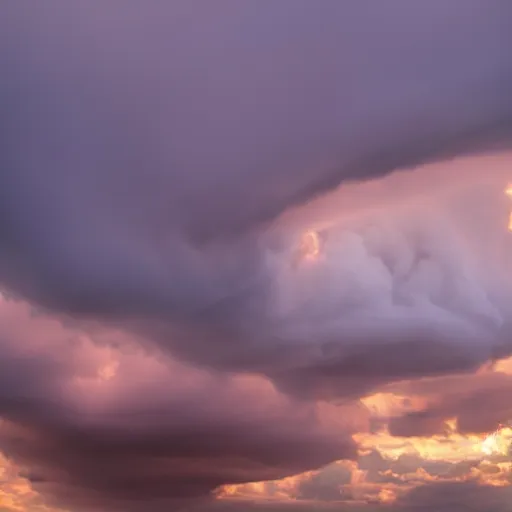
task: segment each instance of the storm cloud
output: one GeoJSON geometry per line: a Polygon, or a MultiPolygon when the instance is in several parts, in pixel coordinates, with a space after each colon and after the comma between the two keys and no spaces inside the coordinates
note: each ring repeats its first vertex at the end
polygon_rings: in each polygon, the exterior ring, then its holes
{"type": "MultiPolygon", "coordinates": [[[[50,0],[31,4],[5,3],[0,8],[0,377],[0,447],[50,503],[85,510],[140,510],[209,496],[221,484],[276,479],[357,455],[353,433],[368,429],[368,417],[358,398],[381,387],[401,380],[468,372],[512,353],[508,216],[510,205],[504,194],[511,154],[496,160],[493,151],[509,149],[512,126],[511,6],[498,0],[414,4],[401,0],[387,2],[283,0],[277,3],[241,0],[103,3],[50,0]],[[314,257],[306,253],[303,236],[309,232],[317,245],[314,257]]],[[[391,429],[410,430],[403,416],[391,429]]],[[[454,397],[445,410],[464,410],[454,397]]],[[[420,427],[431,433],[439,419],[420,427]]],[[[444,409],[429,416],[444,419],[444,409]]]]}
{"type": "Polygon", "coordinates": [[[150,4],[143,10],[130,1],[121,8],[90,3],[83,7],[57,1],[25,9],[15,4],[4,6],[1,64],[8,71],[1,87],[4,99],[0,237],[2,241],[0,276],[7,290],[58,312],[142,324],[146,334],[187,360],[216,367],[263,372],[282,384],[297,380],[316,393],[333,385],[315,386],[317,370],[348,374],[347,367],[374,374],[375,382],[383,381],[360,339],[378,351],[392,337],[395,353],[413,346],[417,361],[392,360],[391,378],[408,377],[449,342],[446,359],[430,372],[473,368],[493,355],[493,341],[504,320],[498,305],[488,300],[486,284],[457,262],[467,258],[457,227],[451,230],[443,218],[407,211],[362,223],[326,230],[325,260],[313,270],[289,267],[299,232],[280,220],[285,213],[348,180],[361,180],[405,167],[490,147],[507,140],[512,111],[509,95],[512,73],[509,54],[508,8],[501,1],[484,6],[477,3],[414,6],[401,0],[367,10],[364,3],[325,2],[320,6],[304,1],[274,5],[252,2],[150,4]],[[472,351],[451,340],[471,339],[472,351]],[[336,362],[341,332],[344,360],[336,362]]]}
{"type": "Polygon", "coordinates": [[[326,464],[336,458],[356,458],[356,446],[349,435],[365,427],[367,416],[361,407],[351,405],[345,409],[297,403],[277,392],[268,380],[253,376],[228,377],[184,366],[162,356],[157,358],[142,351],[127,334],[102,331],[92,335],[74,328],[65,328],[56,320],[43,316],[30,317],[30,309],[24,304],[3,301],[0,310],[2,333],[0,376],[0,444],[5,455],[15,460],[29,482],[51,502],[76,510],[103,507],[107,510],[147,510],[148,503],[169,507],[178,500],[206,497],[220,484],[280,478],[326,464]],[[100,342],[102,336],[121,345],[122,349],[107,347],[100,342]]]}
{"type": "Polygon", "coordinates": [[[134,1],[121,7],[92,1],[81,7],[56,0],[27,9],[14,3],[2,7],[1,67],[6,71],[2,83],[4,148],[2,152],[2,281],[26,295],[70,311],[153,313],[168,316],[197,312],[227,297],[239,299],[264,285],[266,272],[257,243],[258,225],[348,179],[361,179],[455,154],[474,151],[479,142],[501,142],[509,133],[512,111],[509,93],[512,80],[510,57],[509,7],[502,2],[443,3],[418,6],[398,0],[368,9],[364,2],[282,2],[278,5],[255,2],[223,0],[214,6],[202,1],[147,4],[143,9],[134,1]]]}

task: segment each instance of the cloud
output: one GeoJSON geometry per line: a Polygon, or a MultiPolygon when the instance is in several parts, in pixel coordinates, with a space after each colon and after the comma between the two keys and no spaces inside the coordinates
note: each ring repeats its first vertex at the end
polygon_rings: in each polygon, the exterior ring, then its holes
{"type": "Polygon", "coordinates": [[[459,462],[437,458],[428,452],[425,457],[416,452],[403,453],[399,456],[385,456],[376,448],[359,456],[357,462],[341,461],[317,470],[274,482],[229,486],[218,506],[219,510],[242,510],[245,503],[251,501],[255,510],[304,510],[371,511],[378,505],[383,510],[406,512],[417,510],[450,510],[449,506],[458,506],[457,510],[469,510],[470,503],[479,503],[475,510],[482,510],[487,506],[496,506],[496,510],[501,510],[510,496],[509,490],[497,490],[510,485],[510,462],[483,460],[464,460],[464,454],[460,454],[459,462]]]}
{"type": "Polygon", "coordinates": [[[506,50],[511,42],[507,22],[510,8],[497,1],[483,8],[477,0],[441,9],[430,5],[413,8],[408,2],[395,0],[391,6],[372,6],[370,17],[364,5],[327,2],[321,8],[300,0],[273,6],[226,0],[214,8],[202,2],[191,5],[184,2],[141,8],[134,2],[114,10],[94,2],[82,7],[55,0],[27,11],[16,5],[2,6],[2,35],[9,40],[0,56],[3,69],[10,69],[0,91],[7,106],[3,121],[6,144],[2,152],[2,281],[21,293],[50,305],[76,312],[178,315],[193,314],[227,297],[238,300],[265,274],[252,229],[288,209],[338,185],[342,180],[358,180],[449,155],[473,151],[479,142],[499,140],[509,132],[512,110],[509,94],[512,66],[506,50]]]}
{"type": "MultiPolygon", "coordinates": [[[[270,255],[269,268],[275,268],[273,296],[278,323],[260,315],[253,337],[219,337],[226,324],[206,336],[201,322],[194,331],[187,326],[124,320],[117,323],[73,318],[66,328],[62,317],[50,316],[21,302],[2,301],[2,354],[0,366],[0,415],[6,417],[0,447],[26,470],[25,475],[50,503],[65,504],[73,510],[90,507],[130,510],[151,499],[155,507],[197,500],[221,484],[275,479],[320,466],[336,459],[356,457],[350,433],[367,429],[367,417],[357,405],[336,406],[307,400],[315,398],[353,398],[392,381],[476,368],[485,360],[499,354],[507,327],[508,303],[496,292],[507,291],[507,282],[503,278],[497,288],[493,280],[503,266],[486,267],[485,250],[479,251],[471,236],[463,237],[459,225],[468,228],[466,216],[452,214],[449,208],[461,201],[463,213],[472,206],[464,191],[446,196],[426,195],[420,207],[403,204],[350,217],[321,229],[322,251],[319,260],[293,267],[293,244],[270,255]],[[190,367],[169,357],[169,346],[185,359],[202,363],[210,369],[190,367]],[[282,336],[265,338],[277,324],[282,336]],[[260,375],[233,375],[240,368],[260,375]],[[198,341],[191,336],[196,332],[205,336],[198,341]]],[[[332,498],[338,490],[327,484],[325,475],[297,489],[297,496],[332,498]]],[[[377,473],[362,494],[376,499],[382,485],[400,482],[400,470],[396,468],[389,474],[377,473]]],[[[425,381],[390,386],[428,399],[425,381]]],[[[487,225],[498,233],[502,205],[497,203],[487,225]]],[[[439,389],[457,390],[456,378],[451,377],[439,389]]],[[[241,334],[247,334],[248,316],[242,316],[241,334]]]]}
{"type": "Polygon", "coordinates": [[[321,231],[321,253],[317,261],[297,267],[290,265],[291,256],[274,258],[275,271],[267,321],[258,323],[261,336],[275,339],[275,356],[271,360],[274,367],[266,371],[282,388],[305,396],[330,398],[364,393],[386,382],[445,373],[475,370],[486,360],[502,357],[509,353],[510,314],[507,297],[510,292],[509,274],[501,254],[488,252],[479,239],[481,233],[494,238],[492,248],[506,246],[507,238],[500,204],[481,226],[472,226],[473,193],[463,190],[442,196],[431,194],[424,196],[419,205],[399,204],[361,212],[333,222],[321,231]],[[284,353],[282,366],[278,367],[280,353],[277,347],[284,353]],[[270,333],[263,332],[266,326],[270,327],[270,333]]]}
{"type": "MultiPolygon", "coordinates": [[[[356,455],[350,433],[367,428],[367,416],[357,398],[391,382],[474,370],[485,362],[512,354],[510,331],[512,286],[506,261],[508,202],[502,195],[504,172],[492,158],[421,166],[459,155],[509,147],[512,124],[509,6],[497,0],[439,7],[399,1],[366,9],[362,3],[286,1],[275,4],[226,0],[147,6],[130,1],[115,9],[93,0],[82,6],[56,0],[26,9],[14,3],[0,7],[1,130],[0,167],[0,283],[5,296],[27,302],[0,302],[0,448],[24,468],[26,478],[49,499],[77,508],[137,509],[149,495],[155,502],[205,496],[221,484],[278,478],[356,455]],[[303,261],[296,252],[305,229],[316,230],[320,249],[317,261],[303,261]],[[475,160],[481,168],[460,176],[475,160]],[[440,186],[419,190],[435,178],[440,186]]],[[[458,411],[463,429],[483,428],[464,416],[464,406],[454,398],[446,407],[400,418],[402,431],[433,432],[448,410],[458,411]]],[[[329,492],[322,476],[302,487],[303,496],[319,496],[329,492]]]]}
{"type": "Polygon", "coordinates": [[[410,413],[390,419],[390,431],[393,435],[406,436],[414,436],[421,435],[428,436],[440,433],[445,429],[445,421],[452,418],[457,418],[457,430],[462,434],[481,433],[489,433],[497,429],[500,424],[508,426],[512,417],[512,410],[509,399],[512,386],[512,375],[502,372],[496,372],[489,369],[476,375],[468,375],[450,376],[410,383],[406,385],[410,392],[425,399],[425,405],[421,411],[410,413]]]}
{"type": "MultiPolygon", "coordinates": [[[[506,228],[508,205],[502,189],[505,177],[498,173],[486,182],[475,178],[464,188],[425,193],[416,205],[405,201],[371,207],[371,199],[360,200],[361,210],[340,218],[337,211],[327,211],[317,220],[321,249],[316,261],[297,262],[297,249],[304,226],[300,220],[298,229],[291,219],[281,219],[267,235],[280,243],[264,247],[265,284],[247,293],[248,302],[226,299],[196,316],[171,322],[157,318],[120,320],[117,324],[138,334],[138,339],[153,350],[164,350],[193,363],[222,370],[260,373],[270,378],[284,391],[305,398],[357,397],[387,382],[458,371],[472,371],[488,360],[510,354],[510,277],[504,260],[508,235],[506,228]],[[486,205],[487,217],[474,222],[475,198],[486,205]],[[480,235],[489,237],[489,244],[482,244],[480,235]]],[[[443,164],[444,173],[453,176],[462,171],[464,163],[443,164]]],[[[420,183],[431,170],[427,168],[414,173],[420,183]]],[[[377,188],[384,192],[387,178],[377,188]]]]}
{"type": "Polygon", "coordinates": [[[93,335],[75,328],[64,328],[57,320],[43,316],[30,316],[30,309],[24,304],[3,300],[0,309],[2,329],[0,387],[0,448],[23,469],[23,475],[50,503],[79,510],[97,507],[103,510],[147,510],[147,503],[168,507],[173,500],[206,498],[220,484],[280,478],[325,464],[336,458],[355,458],[356,450],[350,434],[366,425],[364,412],[356,407],[336,408],[330,413],[329,405],[299,404],[278,393],[270,382],[260,377],[216,375],[182,365],[162,356],[158,358],[144,352],[123,332],[99,330],[93,335]],[[115,349],[102,344],[102,336],[121,343],[122,349],[115,349]]]}
{"type": "Polygon", "coordinates": [[[468,510],[482,510],[486,509],[498,512],[509,510],[512,487],[504,487],[482,486],[470,481],[469,483],[449,483],[433,484],[428,486],[418,487],[411,491],[402,501],[404,510],[432,510],[433,507],[440,512],[446,511],[453,512],[465,512],[468,510]]]}
{"type": "MultiPolygon", "coordinates": [[[[0,54],[1,65],[10,70],[0,92],[9,106],[2,120],[7,143],[2,151],[0,280],[9,293],[71,316],[118,322],[196,365],[266,374],[284,390],[304,397],[354,395],[391,380],[477,367],[483,361],[511,350],[497,338],[507,315],[499,308],[509,299],[489,297],[489,284],[472,267],[459,226],[452,229],[444,219],[450,213],[434,200],[423,211],[381,210],[350,225],[325,229],[324,259],[313,269],[291,268],[298,226],[284,219],[293,209],[350,180],[360,180],[481,148],[480,143],[498,141],[507,134],[512,115],[508,84],[512,81],[512,66],[506,50],[511,38],[506,21],[509,8],[498,1],[483,9],[477,1],[441,9],[428,5],[418,8],[397,0],[390,6],[373,6],[370,18],[364,6],[328,2],[320,8],[301,1],[272,6],[227,1],[216,7],[181,2],[141,10],[133,2],[114,12],[93,2],[82,8],[56,0],[27,11],[16,5],[4,6],[2,34],[11,41],[0,54]]],[[[481,246],[473,259],[480,263],[488,255],[481,246]]]]}
{"type": "MultiPolygon", "coordinates": [[[[56,319],[33,310],[26,304],[3,300],[0,310],[2,328],[0,406],[0,446],[21,471],[8,489],[30,488],[30,492],[17,499],[37,510],[43,501],[75,511],[104,510],[167,510],[170,506],[179,510],[295,510],[314,505],[320,510],[352,510],[356,503],[367,502],[363,511],[367,512],[385,495],[399,497],[395,510],[409,512],[410,503],[401,499],[412,486],[465,479],[503,482],[507,477],[502,461],[491,459],[483,464],[476,460],[467,465],[405,453],[394,460],[374,450],[359,457],[356,462],[339,462],[282,482],[278,479],[314,468],[336,459],[356,458],[355,446],[349,434],[368,430],[368,415],[357,404],[339,406],[312,402],[298,402],[278,392],[264,377],[218,374],[186,366],[160,353],[147,352],[131,333],[104,328],[64,326],[56,319]],[[271,480],[254,486],[253,505],[242,501],[211,503],[211,492],[221,484],[271,480]],[[295,501],[286,505],[281,500],[287,496],[295,501]]],[[[428,399],[450,390],[447,397],[464,396],[465,391],[503,388],[505,397],[508,374],[483,372],[475,376],[461,376],[419,380],[387,386],[411,395],[411,400],[428,399]]],[[[419,503],[444,503],[442,496],[434,498],[426,494],[419,503]]],[[[243,497],[249,487],[242,485],[238,495],[243,497]]]]}
{"type": "MultiPolygon", "coordinates": [[[[505,487],[482,486],[469,481],[463,483],[434,483],[414,488],[396,503],[391,505],[381,504],[373,504],[327,503],[269,503],[249,501],[233,502],[219,502],[212,508],[206,509],[213,512],[241,512],[246,510],[253,512],[288,512],[316,510],[320,511],[347,512],[361,511],[368,512],[386,511],[399,512],[425,512],[434,510],[438,512],[466,512],[470,510],[490,510],[498,512],[510,510],[511,487],[505,487]]],[[[191,509],[191,512],[207,512],[204,508],[191,509]]]]}

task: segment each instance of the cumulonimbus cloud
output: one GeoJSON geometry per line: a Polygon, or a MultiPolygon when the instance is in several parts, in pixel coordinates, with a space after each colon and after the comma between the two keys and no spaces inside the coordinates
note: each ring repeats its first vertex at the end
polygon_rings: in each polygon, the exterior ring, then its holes
{"type": "MultiPolygon", "coordinates": [[[[16,5],[4,6],[2,65],[8,72],[1,91],[8,107],[3,122],[6,144],[2,154],[0,279],[9,290],[54,309],[100,317],[158,319],[168,324],[160,338],[180,355],[210,365],[263,371],[282,381],[290,367],[306,366],[303,382],[309,382],[310,366],[330,369],[340,336],[345,339],[344,362],[334,365],[340,371],[348,364],[368,370],[361,337],[377,348],[392,336],[398,352],[409,337],[416,352],[434,339],[471,338],[475,350],[442,368],[472,367],[491,355],[493,344],[483,343],[503,321],[498,307],[486,298],[486,289],[457,264],[457,244],[437,233],[421,213],[416,225],[405,227],[391,218],[391,226],[332,231],[326,246],[328,261],[312,271],[290,272],[287,268],[286,236],[270,241],[263,223],[345,180],[356,180],[480,147],[477,143],[501,141],[508,133],[512,112],[509,94],[512,70],[509,54],[508,7],[497,1],[483,7],[476,1],[461,6],[415,6],[399,1],[367,11],[363,4],[286,2],[274,7],[250,2],[222,2],[213,9],[202,2],[147,7],[143,12],[132,2],[117,10],[93,3],[84,8],[57,1],[26,10],[16,5]],[[270,357],[277,368],[265,368],[270,357]],[[218,350],[202,350],[216,342],[218,350]]],[[[397,377],[416,371],[409,362],[402,366],[398,357],[392,374],[397,377]]],[[[452,343],[446,358],[465,347],[452,343]]]]}
{"type": "MultiPolygon", "coordinates": [[[[124,462],[147,469],[146,440],[155,449],[174,447],[193,424],[196,439],[206,440],[196,454],[209,468],[190,493],[201,496],[222,482],[276,477],[353,454],[346,430],[337,443],[319,426],[295,430],[311,399],[354,398],[381,384],[406,378],[475,369],[483,362],[510,353],[510,285],[508,267],[491,249],[504,246],[502,216],[509,206],[496,198],[504,184],[490,180],[488,211],[483,216],[471,190],[449,195],[428,193],[416,204],[370,204],[361,183],[344,195],[345,185],[448,157],[507,145],[512,127],[511,7],[500,1],[416,5],[400,0],[378,5],[355,2],[289,0],[275,4],[235,0],[178,2],[142,6],[126,1],[121,8],[93,1],[80,5],[55,0],[26,7],[14,2],[0,7],[1,130],[0,165],[0,282],[6,292],[72,321],[85,337],[96,323],[96,342],[103,347],[133,345],[168,359],[170,354],[208,372],[246,373],[292,396],[289,405],[264,408],[275,412],[271,421],[247,408],[248,425],[226,403],[244,403],[211,376],[204,385],[223,398],[211,411],[202,394],[181,388],[170,396],[135,378],[144,371],[137,364],[119,389],[109,380],[109,394],[85,392],[103,352],[77,347],[74,333],[61,353],[49,350],[53,340],[27,320],[27,334],[14,346],[7,321],[1,327],[0,411],[10,429],[0,445],[16,459],[38,469],[31,477],[49,494],[65,501],[70,484],[82,505],[97,492],[110,504],[127,497],[112,495],[132,481],[158,494],[161,474],[130,474],[124,462]],[[302,231],[314,227],[322,247],[317,261],[301,262],[296,253],[302,231]],[[109,470],[117,490],[97,481],[97,462],[116,439],[119,444],[109,470]],[[342,187],[316,211],[307,203],[343,183],[342,187]],[[245,431],[239,442],[228,445],[223,435],[228,426],[245,431]],[[308,445],[318,458],[296,460],[293,450],[308,445]],[[191,422],[176,426],[164,413],[179,411],[191,422]],[[112,414],[125,402],[127,415],[112,425],[112,414]],[[273,461],[263,460],[266,446],[275,446],[273,461]],[[198,423],[212,427],[212,445],[198,423]],[[226,447],[220,461],[212,451],[214,445],[226,447]],[[138,432],[130,428],[136,418],[146,418],[138,432]],[[147,396],[155,397],[154,409],[146,411],[147,396]],[[49,445],[59,457],[44,457],[49,445]],[[16,443],[18,430],[28,438],[16,443]],[[210,468],[213,459],[223,477],[210,468]],[[212,426],[211,417],[225,421],[212,426]]],[[[417,183],[449,173],[428,168],[408,174],[417,183]]],[[[374,185],[396,200],[396,176],[374,185]]],[[[180,478],[174,451],[165,465],[165,478],[180,478]]],[[[460,184],[464,170],[455,162],[452,172],[460,184]]],[[[172,387],[171,377],[161,376],[154,381],[172,387]]],[[[474,181],[481,201],[483,184],[474,181]]]]}
{"type": "Polygon", "coordinates": [[[95,2],[80,7],[56,0],[27,10],[15,4],[2,7],[2,68],[6,70],[1,92],[5,106],[2,122],[5,145],[2,151],[2,256],[0,274],[7,285],[48,304],[77,311],[154,312],[167,316],[198,310],[226,297],[243,294],[262,270],[251,228],[347,179],[361,179],[459,152],[473,151],[480,141],[501,141],[509,132],[512,121],[510,43],[510,8],[501,2],[414,6],[400,0],[382,6],[328,2],[318,6],[304,1],[282,2],[279,6],[226,0],[213,7],[202,1],[147,6],[144,11],[133,1],[120,9],[95,2]]]}

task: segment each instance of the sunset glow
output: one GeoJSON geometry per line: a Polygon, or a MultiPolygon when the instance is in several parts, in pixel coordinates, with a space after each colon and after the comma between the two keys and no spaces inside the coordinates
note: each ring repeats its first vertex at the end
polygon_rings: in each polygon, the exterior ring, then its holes
{"type": "MultiPolygon", "coordinates": [[[[510,198],[512,199],[512,185],[509,184],[506,188],[505,190],[505,194],[510,198]]],[[[508,226],[508,230],[512,232],[512,206],[509,215],[508,226]]]]}
{"type": "MultiPolygon", "coordinates": [[[[366,469],[361,469],[358,464],[341,461],[320,470],[301,474],[280,480],[225,486],[218,490],[216,499],[266,499],[274,501],[293,502],[300,497],[302,488],[311,481],[324,475],[336,475],[336,467],[343,468],[349,476],[331,484],[339,490],[339,502],[347,501],[347,496],[351,497],[348,502],[354,499],[383,504],[395,502],[398,497],[414,488],[433,482],[462,482],[476,479],[483,484],[500,487],[511,485],[508,480],[512,467],[512,460],[507,462],[492,458],[508,456],[512,440],[512,429],[502,426],[495,431],[483,436],[462,434],[457,431],[456,420],[447,420],[447,430],[445,434],[424,438],[419,437],[403,438],[393,436],[386,430],[375,435],[367,434],[358,434],[357,439],[360,449],[360,463],[366,469]],[[380,477],[375,481],[375,470],[368,471],[365,459],[378,453],[376,470],[380,477]],[[383,478],[400,481],[399,487],[394,483],[376,483],[383,478]],[[455,473],[455,469],[467,463],[467,470],[455,473]]],[[[367,398],[366,403],[375,403],[383,398],[376,396],[367,398]]]]}
{"type": "Polygon", "coordinates": [[[317,260],[320,254],[320,240],[317,231],[309,230],[304,233],[301,238],[300,246],[299,251],[303,259],[307,261],[313,261],[317,260]]]}
{"type": "Polygon", "coordinates": [[[512,453],[511,449],[512,443],[512,429],[504,426],[501,426],[486,437],[482,443],[482,450],[485,455],[508,455],[512,453]]]}

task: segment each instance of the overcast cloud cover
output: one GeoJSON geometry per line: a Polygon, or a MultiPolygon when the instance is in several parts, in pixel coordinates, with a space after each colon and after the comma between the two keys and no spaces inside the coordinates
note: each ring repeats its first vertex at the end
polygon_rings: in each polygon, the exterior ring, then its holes
{"type": "MultiPolygon", "coordinates": [[[[509,148],[512,125],[512,61],[510,57],[512,5],[505,1],[320,1],[178,0],[171,2],[4,2],[0,7],[0,281],[4,294],[0,306],[0,447],[49,503],[77,511],[146,510],[206,497],[221,484],[278,479],[338,460],[358,458],[352,434],[370,429],[368,412],[357,399],[398,381],[470,371],[512,353],[510,245],[506,229],[510,202],[502,192],[509,178],[510,155],[492,153],[509,148]],[[308,228],[318,231],[320,254],[314,262],[300,254],[301,236],[308,228]]],[[[429,405],[427,427],[410,415],[391,420],[390,429],[405,435],[429,434],[453,412],[463,416],[467,403],[449,395],[444,402],[429,405]]],[[[464,432],[485,431],[462,422],[464,432]]]]}

